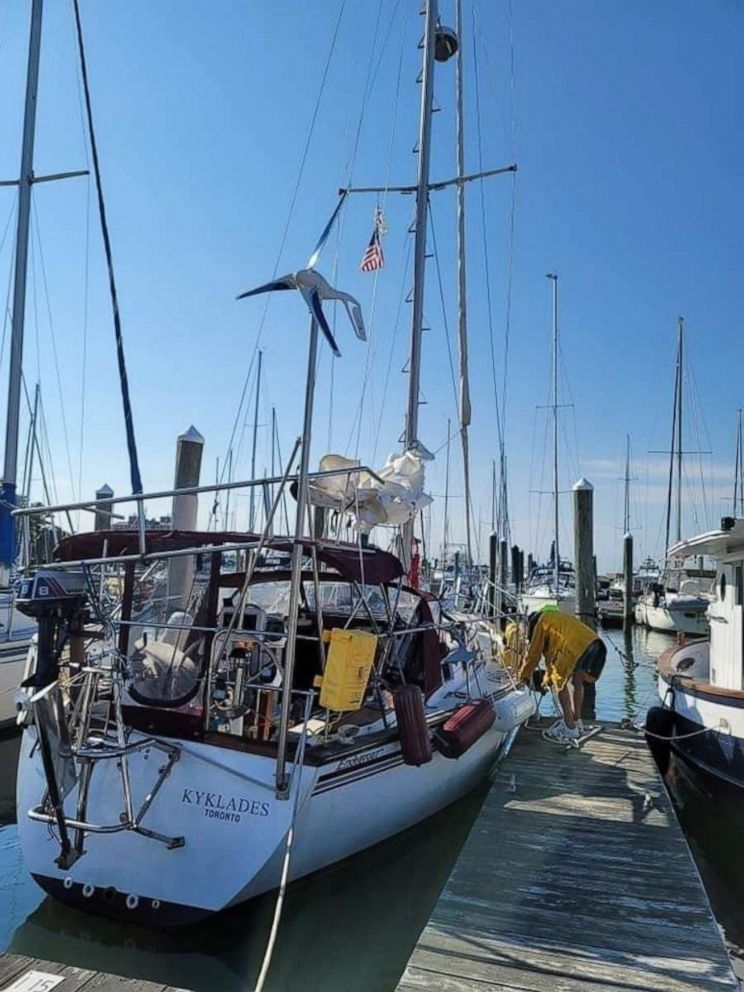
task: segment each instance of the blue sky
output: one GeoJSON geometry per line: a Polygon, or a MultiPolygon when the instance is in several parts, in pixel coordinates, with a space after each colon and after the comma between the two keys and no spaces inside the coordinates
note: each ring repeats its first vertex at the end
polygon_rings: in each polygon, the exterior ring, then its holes
{"type": "MultiPolygon", "coordinates": [[[[547,505],[529,490],[546,488],[543,460],[544,411],[549,377],[550,269],[560,273],[564,397],[575,405],[564,413],[563,489],[584,473],[596,487],[596,541],[601,568],[619,564],[624,437],[631,433],[634,454],[634,525],[640,550],[659,553],[666,469],[663,457],[646,453],[668,445],[676,317],[687,320],[689,444],[713,451],[703,459],[707,520],[696,462],[688,462],[691,496],[684,523],[687,533],[716,522],[731,491],[736,409],[744,403],[741,379],[744,248],[744,86],[739,61],[744,35],[744,6],[732,0],[661,2],[479,0],[466,0],[467,165],[478,168],[472,28],[475,22],[483,166],[517,163],[507,429],[513,535],[517,542],[543,556],[547,549],[547,505]]],[[[259,422],[266,425],[275,405],[285,453],[300,427],[307,317],[294,293],[273,297],[263,321],[263,299],[234,302],[237,292],[303,265],[343,183],[413,182],[418,108],[418,5],[411,0],[347,1],[308,4],[167,1],[102,4],[85,0],[82,11],[145,489],[171,484],[174,437],[193,422],[206,437],[204,475],[211,478],[225,452],[260,330],[266,377],[259,422]],[[336,23],[338,34],[281,256],[280,248],[336,23]],[[375,77],[358,127],[370,63],[375,77]]],[[[101,243],[87,179],[38,186],[24,366],[30,389],[40,374],[59,496],[88,494],[105,481],[124,494],[128,478],[101,243]]],[[[379,464],[397,446],[404,417],[410,308],[404,301],[411,198],[387,198],[386,266],[378,279],[357,270],[371,227],[374,199],[352,197],[318,268],[361,299],[371,331],[369,350],[355,340],[340,311],[337,327],[343,358],[321,360],[313,453],[355,454],[360,396],[365,393],[358,455],[379,464]]],[[[61,2],[46,4],[37,131],[36,173],[86,167],[71,6],[61,2]]],[[[467,198],[473,412],[474,509],[484,537],[490,524],[490,475],[496,445],[480,192],[472,185],[467,198]]],[[[9,179],[18,173],[29,6],[26,0],[6,0],[0,15],[0,171],[9,179]]],[[[455,412],[435,259],[428,262],[421,440],[440,450],[455,412]]],[[[489,179],[484,194],[498,383],[503,372],[512,179],[489,179]]],[[[454,66],[437,68],[433,178],[454,173],[454,66]]],[[[433,193],[433,217],[449,332],[455,329],[454,197],[433,193]]],[[[452,537],[463,538],[459,456],[452,442],[452,537]]],[[[12,229],[0,252],[0,294],[11,271],[12,229]]],[[[441,449],[428,480],[435,495],[444,492],[444,453],[441,449]]],[[[0,235],[13,209],[14,192],[0,189],[0,235]]],[[[269,466],[268,430],[260,428],[259,467],[269,466]]],[[[432,509],[432,544],[441,541],[440,499],[432,509]]],[[[245,431],[236,472],[247,475],[249,446],[245,431]]],[[[570,503],[565,497],[563,548],[570,545],[570,503]]],[[[7,377],[7,342],[0,366],[2,390],[7,377]]],[[[452,4],[441,2],[442,19],[453,22],[452,4]]],[[[239,421],[249,433],[253,407],[239,421]]]]}

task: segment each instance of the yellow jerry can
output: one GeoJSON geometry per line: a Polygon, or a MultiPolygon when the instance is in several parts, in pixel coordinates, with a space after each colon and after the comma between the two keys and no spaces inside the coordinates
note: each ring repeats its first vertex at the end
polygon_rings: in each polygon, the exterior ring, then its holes
{"type": "Polygon", "coordinates": [[[320,696],[320,705],[327,709],[337,711],[352,711],[360,709],[374,662],[378,640],[377,636],[363,631],[333,628],[330,632],[328,651],[320,696]]]}

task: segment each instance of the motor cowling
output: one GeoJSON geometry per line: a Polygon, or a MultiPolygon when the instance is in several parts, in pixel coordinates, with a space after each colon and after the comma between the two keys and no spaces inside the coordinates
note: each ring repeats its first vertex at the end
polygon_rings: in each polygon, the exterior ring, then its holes
{"type": "Polygon", "coordinates": [[[36,670],[22,683],[24,688],[40,689],[57,680],[60,653],[72,628],[80,625],[87,601],[86,578],[82,571],[41,569],[32,575],[18,580],[15,591],[15,605],[20,612],[38,621],[38,637],[36,670]]]}

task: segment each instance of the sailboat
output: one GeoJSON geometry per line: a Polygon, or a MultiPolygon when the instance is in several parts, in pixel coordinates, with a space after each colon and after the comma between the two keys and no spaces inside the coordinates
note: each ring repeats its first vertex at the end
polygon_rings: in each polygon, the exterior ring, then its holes
{"type": "Polygon", "coordinates": [[[528,615],[548,606],[556,606],[560,611],[574,614],[576,606],[575,572],[570,562],[561,558],[559,529],[560,517],[559,488],[559,407],[558,396],[559,374],[558,275],[550,272],[546,277],[552,282],[552,402],[550,406],[552,419],[553,493],[553,536],[549,564],[534,566],[528,578],[521,600],[523,611],[528,615]]]}
{"type": "Polygon", "coordinates": [[[707,612],[712,599],[711,587],[716,571],[704,568],[702,561],[688,566],[687,557],[678,550],[683,547],[682,534],[683,387],[684,375],[684,320],[681,316],[678,321],[677,352],[668,484],[665,541],[665,548],[670,549],[670,537],[674,478],[676,469],[676,532],[675,551],[668,550],[665,567],[658,581],[652,583],[639,599],[635,608],[635,622],[654,630],[672,633],[679,632],[704,636],[709,628],[707,612]]]}
{"type": "MultiPolygon", "coordinates": [[[[159,925],[192,922],[348,857],[435,813],[480,783],[507,753],[521,724],[535,709],[530,695],[494,658],[488,633],[474,617],[434,618],[429,598],[410,582],[409,563],[369,543],[369,521],[402,522],[404,559],[410,557],[421,447],[417,428],[434,66],[461,52],[458,33],[440,26],[436,0],[425,3],[415,239],[415,271],[406,448],[384,475],[361,464],[309,469],[317,359],[321,340],[339,350],[323,308],[329,298],[343,301],[357,337],[365,334],[361,309],[353,298],[329,285],[315,269],[317,250],[306,268],[243,294],[294,289],[310,316],[303,430],[283,469],[276,477],[145,493],[139,483],[133,424],[122,377],[134,495],[107,501],[136,504],[141,524],[133,531],[102,530],[61,540],[52,565],[23,577],[18,606],[39,622],[39,638],[31,656],[18,784],[19,833],[25,862],[36,881],[57,899],[91,911],[159,925]],[[262,532],[148,531],[143,522],[145,501],[173,498],[175,511],[187,503],[195,524],[197,496],[229,489],[273,493],[262,532]],[[309,536],[308,512],[335,499],[357,520],[361,538],[353,542],[309,536]],[[280,536],[276,525],[277,509],[290,486],[297,502],[293,535],[280,536]],[[153,601],[152,588],[166,574],[168,595],[153,601]]],[[[451,186],[469,180],[460,173],[451,186]]]]}
{"type": "MultiPolygon", "coordinates": [[[[22,363],[30,228],[31,192],[34,183],[85,175],[84,171],[62,173],[52,176],[34,176],[33,164],[38,66],[30,57],[19,178],[1,184],[18,187],[9,374],[2,484],[0,488],[0,730],[15,724],[18,714],[16,691],[21,681],[32,637],[36,629],[36,623],[15,609],[13,592],[18,552],[16,524],[10,513],[19,502],[17,488],[19,433],[22,387],[22,363]]],[[[33,3],[31,20],[31,51],[36,47],[41,31],[41,6],[33,3]]],[[[38,391],[34,409],[38,404],[38,391]]]]}

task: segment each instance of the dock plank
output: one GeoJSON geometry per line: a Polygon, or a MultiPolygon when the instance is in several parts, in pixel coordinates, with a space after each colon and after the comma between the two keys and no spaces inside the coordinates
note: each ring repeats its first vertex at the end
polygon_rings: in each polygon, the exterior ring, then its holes
{"type": "Polygon", "coordinates": [[[644,741],[635,732],[609,726],[579,751],[555,747],[534,731],[523,731],[497,776],[450,877],[399,981],[398,992],[465,992],[721,992],[739,987],[696,867],[663,784],[644,741]]]}
{"type": "Polygon", "coordinates": [[[54,992],[167,992],[183,992],[180,990],[170,989],[161,983],[154,983],[144,980],[127,978],[108,973],[81,968],[22,955],[4,953],[0,955],[0,992],[10,989],[32,970],[47,975],[62,976],[63,981],[55,986],[54,992]]]}

